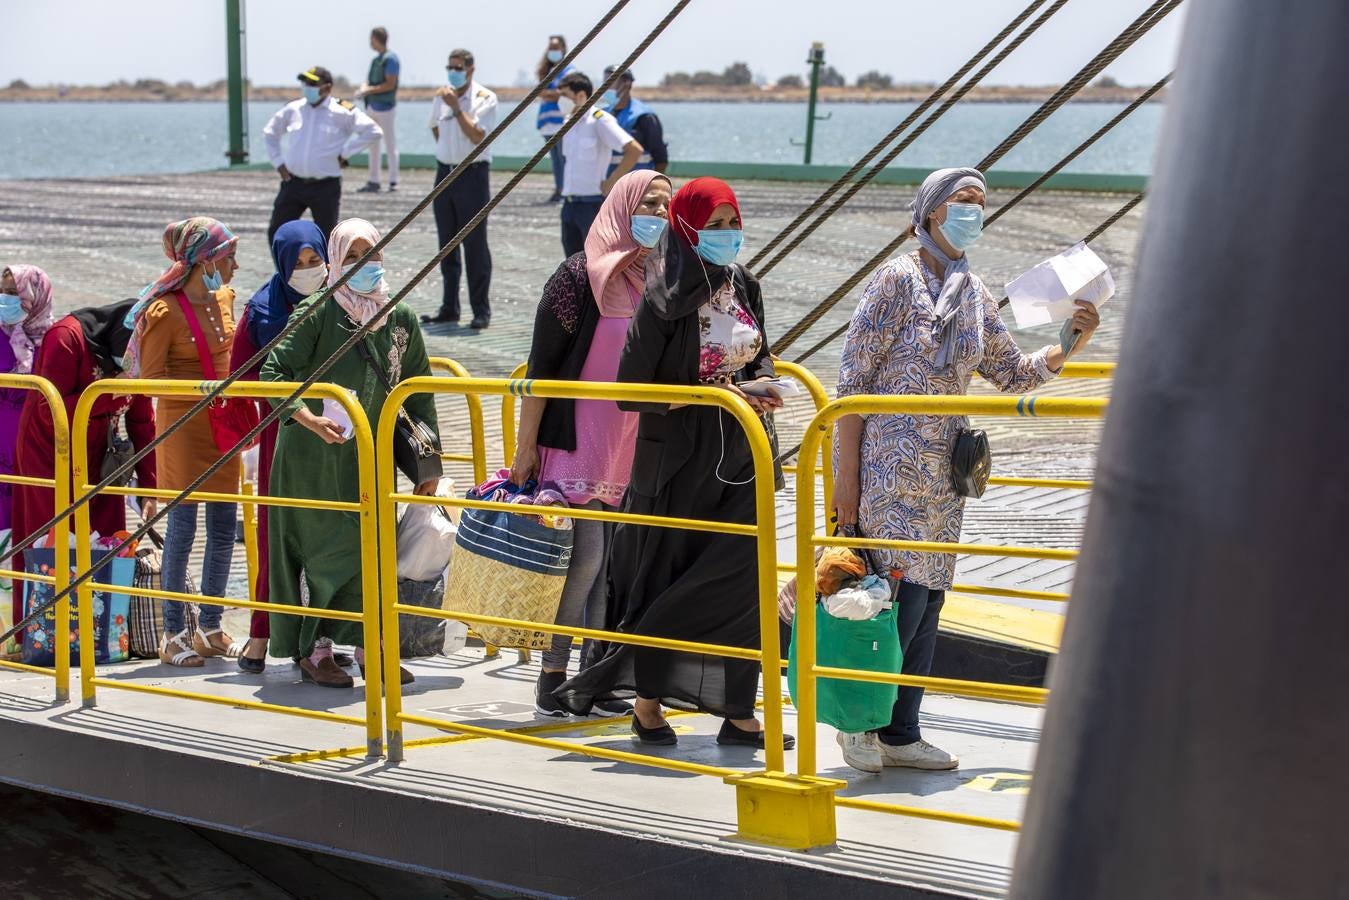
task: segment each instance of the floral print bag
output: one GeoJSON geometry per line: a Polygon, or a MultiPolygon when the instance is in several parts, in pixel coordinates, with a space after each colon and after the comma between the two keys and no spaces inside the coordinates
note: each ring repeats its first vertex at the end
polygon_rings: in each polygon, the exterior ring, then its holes
{"type": "MultiPolygon", "coordinates": [[[[130,643],[129,621],[130,599],[129,594],[95,590],[92,600],[96,664],[126,661],[129,657],[130,643]]],[[[54,667],[56,647],[69,643],[72,665],[78,662],[79,647],[76,605],[73,594],[69,622],[56,622],[55,607],[46,610],[22,632],[22,662],[29,665],[54,667]]],[[[135,574],[135,559],[119,557],[112,560],[94,575],[95,582],[132,588],[135,574]]],[[[55,571],[55,553],[51,547],[25,550],[25,572],[49,576],[55,571]]],[[[55,593],[52,584],[24,581],[24,616],[50,601],[55,593]]],[[[72,559],[71,580],[77,575],[72,559]]]]}

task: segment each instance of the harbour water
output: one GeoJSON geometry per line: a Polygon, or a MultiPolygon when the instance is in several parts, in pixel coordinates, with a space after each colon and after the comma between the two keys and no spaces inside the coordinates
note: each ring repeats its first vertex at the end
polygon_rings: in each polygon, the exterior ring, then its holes
{"type": "MultiPolygon", "coordinates": [[[[15,138],[0,157],[0,178],[107,176],[197,171],[226,165],[227,116],[225,103],[55,103],[5,104],[0,109],[5,132],[15,138]]],[[[804,103],[658,103],[672,158],[701,161],[799,163],[803,150],[791,142],[803,138],[805,115],[804,103]]],[[[1029,103],[957,105],[894,161],[897,166],[930,167],[976,162],[1037,108],[1029,103]]],[[[914,104],[879,103],[875,104],[821,104],[819,114],[830,118],[817,124],[814,163],[849,165],[914,109],[914,104]]],[[[1065,105],[1000,162],[999,169],[1042,172],[1121,109],[1117,104],[1085,103],[1065,105]]],[[[1145,104],[1066,169],[1070,172],[1148,174],[1162,120],[1162,104],[1145,104]]],[[[396,122],[401,153],[433,153],[427,102],[402,103],[396,122]]],[[[525,156],[537,151],[540,141],[530,112],[516,121],[495,147],[498,155],[525,156]]],[[[254,102],[248,106],[251,161],[266,162],[262,129],[279,104],[254,102]]]]}

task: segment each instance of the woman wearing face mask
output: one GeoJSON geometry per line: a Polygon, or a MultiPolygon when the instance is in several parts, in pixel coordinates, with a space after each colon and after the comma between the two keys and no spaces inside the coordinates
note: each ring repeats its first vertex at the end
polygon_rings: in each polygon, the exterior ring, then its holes
{"type": "MultiPolygon", "coordinates": [[[[1002,391],[1018,393],[1036,388],[1060,370],[1066,358],[1058,345],[1047,346],[1029,355],[1021,353],[998,315],[997,300],[970,268],[966,252],[980,235],[986,188],[983,175],[974,168],[936,170],[921,184],[912,206],[911,233],[918,237],[919,249],[889,261],[871,278],[847,332],[838,382],[838,396],[869,394],[964,395],[975,371],[1002,391]]],[[[955,492],[951,465],[952,443],[969,422],[961,417],[893,415],[845,416],[838,423],[834,509],[839,525],[858,524],[862,535],[874,538],[943,542],[960,540],[964,500],[955,492]]],[[[902,674],[924,676],[930,673],[941,607],[954,572],[955,555],[873,550],[881,566],[904,573],[898,596],[898,626],[903,654],[902,674]]],[[[886,765],[946,770],[958,766],[958,758],[922,739],[918,714],[924,689],[901,686],[889,725],[875,733],[838,735],[850,766],[877,773],[886,765]]],[[[1073,320],[1085,344],[1100,322],[1092,305],[1080,300],[1073,320]]]]}
{"type": "MultiPolygon", "coordinates": [[[[585,243],[585,251],[567,259],[548,282],[537,310],[527,378],[614,382],[630,321],[643,292],[645,260],[666,227],[672,187],[668,179],[652,171],[632,172],[619,180],[602,205],[585,243]]],[[[626,489],[637,431],[637,414],[623,411],[612,401],[527,398],[523,399],[511,480],[519,486],[534,477],[541,486],[559,491],[571,505],[615,511],[626,489]]],[[[607,544],[612,535],[612,524],[578,518],[574,524],[574,546],[556,622],[568,626],[607,627],[607,544]]],[[[545,652],[536,691],[536,709],[542,715],[562,717],[569,713],[551,695],[564,679],[573,641],[569,635],[555,635],[551,649],[545,652]]],[[[602,716],[626,715],[632,707],[622,700],[598,699],[590,712],[602,716]]]]}
{"type": "MultiPolygon", "coordinates": [[[[128,299],[108,306],[79,309],[55,322],[44,336],[33,363],[33,373],[50,381],[62,397],[68,417],[72,417],[82,392],[96,380],[116,377],[122,373],[123,359],[131,334],[126,322],[136,300],[128,299]]],[[[155,414],[151,397],[102,395],[92,406],[87,433],[87,458],[96,474],[107,451],[110,425],[123,420],[126,432],[137,452],[150,443],[155,435],[155,414]]],[[[56,447],[52,414],[45,399],[39,393],[28,391],[17,428],[24,439],[17,444],[16,473],[27,478],[53,478],[56,447]]],[[[46,487],[15,485],[13,495],[13,535],[20,540],[45,527],[55,514],[53,489],[46,487]]],[[[108,536],[126,528],[124,497],[100,493],[89,502],[91,529],[108,536]]],[[[154,451],[136,464],[137,484],[148,489],[158,486],[154,451]]],[[[153,515],[157,502],[148,498],[141,503],[143,516],[153,515]]],[[[15,559],[15,569],[23,570],[22,559],[15,559]]],[[[16,605],[23,593],[14,591],[16,605]]]]}
{"type": "MultiPolygon", "coordinates": [[[[198,217],[169,225],[164,236],[164,251],[173,262],[167,271],[143,291],[127,356],[142,378],[199,380],[222,377],[229,373],[230,351],[235,329],[233,314],[234,290],[227,286],[237,267],[235,255],[238,238],[224,225],[212,218],[198,217]],[[210,370],[203,364],[203,354],[211,361],[210,370]]],[[[160,651],[161,661],[173,666],[200,667],[206,657],[237,655],[232,639],[221,629],[222,606],[201,603],[198,631],[187,634],[184,603],[163,601],[164,636],[160,651]]],[[[158,448],[159,487],[183,491],[221,456],[205,411],[183,422],[158,448]]],[[[234,502],[205,502],[206,545],[200,584],[203,595],[223,597],[231,567],[236,533],[237,507],[234,502]]],[[[181,503],[169,512],[163,547],[161,581],[165,591],[185,591],[188,562],[196,538],[198,503],[181,503]]],[[[205,492],[238,493],[240,472],[237,453],[197,489],[205,492]]],[[[192,397],[160,397],[156,424],[161,434],[181,419],[196,402],[192,397]]]]}
{"type": "MultiPolygon", "coordinates": [[[[292,310],[300,301],[324,289],[327,278],[327,245],[322,233],[311,220],[296,220],[280,226],[271,241],[271,253],[276,273],[248,302],[236,328],[231,357],[231,370],[237,370],[284,330],[292,310]]],[[[254,610],[251,616],[249,638],[238,660],[240,670],[253,674],[264,672],[269,632],[269,615],[261,610],[254,610]]],[[[269,585],[268,544],[269,506],[257,506],[258,568],[254,596],[259,602],[267,602],[269,585]]],[[[261,433],[258,448],[257,494],[267,495],[279,425],[274,422],[261,433]]],[[[259,380],[260,363],[240,376],[245,380],[259,380]]],[[[260,413],[270,412],[270,405],[259,399],[260,413]]]]}
{"type": "MultiPolygon", "coordinates": [[[[741,396],[760,415],[782,405],[778,396],[749,396],[736,385],[774,376],[758,281],[734,261],[742,240],[739,205],[730,187],[715,178],[697,178],[678,190],[669,207],[669,228],[649,262],[644,297],[633,317],[617,375],[624,382],[717,386],[741,396]]],[[[615,532],[610,570],[611,600],[623,613],[620,631],[756,649],[760,646],[757,567],[753,537],[619,524],[615,532]]],[[[620,403],[622,408],[640,412],[637,440],[624,512],[745,523],[755,522],[754,472],[748,442],[739,424],[716,407],[620,403]]],[[[661,704],[724,716],[718,743],[762,748],[765,735],[754,713],[759,667],[755,662],[614,644],[603,658],[555,691],[555,697],[572,712],[584,712],[596,696],[636,692],[633,732],[645,743],[673,745],[677,738],[662,715],[661,704]]]]}
{"type": "MultiPolygon", "coordinates": [[[[574,69],[569,64],[553,78],[539,96],[537,127],[541,137],[546,140],[559,131],[572,104],[561,95],[559,86],[562,79],[574,69]]],[[[543,80],[563,58],[567,51],[567,40],[561,35],[552,35],[549,39],[547,48],[536,68],[536,79],[543,80]]],[[[561,202],[564,160],[560,142],[549,153],[555,187],[549,202],[561,202]]]]}
{"type": "MultiPolygon", "coordinates": [[[[0,342],[0,373],[27,374],[32,372],[35,357],[45,334],[52,325],[52,289],[50,280],[43,270],[35,266],[15,265],[4,269],[0,276],[0,328],[6,340],[0,342]]],[[[16,446],[22,409],[30,391],[4,388],[0,392],[0,474],[14,474],[16,446]]],[[[11,528],[12,484],[0,482],[0,528],[11,528]]]]}
{"type": "MultiPolygon", "coordinates": [[[[262,367],[261,378],[268,381],[304,381],[319,363],[330,358],[360,325],[374,324],[363,340],[391,383],[432,374],[417,317],[404,302],[379,316],[389,297],[381,255],[364,264],[316,313],[303,321],[275,348],[262,367]]],[[[356,612],[362,611],[361,540],[358,514],[275,506],[269,513],[269,599],[272,603],[356,612]]],[[[269,492],[272,496],[359,502],[357,446],[347,440],[342,426],[321,414],[321,404],[311,401],[285,405],[270,474],[269,492]]],[[[333,658],[333,642],[356,646],[356,661],[364,674],[363,633],[361,623],[273,614],[270,621],[270,655],[297,660],[304,680],[324,687],[349,688],[355,683],[333,658]]],[[[372,428],[378,422],[386,396],[385,386],[356,347],[339,358],[322,378],[355,392],[372,428]]],[[[380,240],[376,228],[362,219],[350,219],[338,224],[328,239],[329,287],[380,240]]],[[[407,400],[406,409],[436,429],[436,414],[432,395],[420,393],[407,400]]],[[[414,488],[418,494],[433,495],[438,482],[431,480],[414,488]]],[[[314,295],[297,306],[293,315],[301,315],[320,298],[314,295]]],[[[413,676],[403,669],[402,682],[410,682],[413,676]]]]}

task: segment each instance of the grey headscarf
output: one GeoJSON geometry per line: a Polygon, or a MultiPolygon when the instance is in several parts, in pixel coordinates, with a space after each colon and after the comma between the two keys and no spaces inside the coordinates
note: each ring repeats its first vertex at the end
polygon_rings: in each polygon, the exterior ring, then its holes
{"type": "Polygon", "coordinates": [[[912,223],[920,245],[944,265],[943,284],[936,304],[935,313],[939,330],[939,342],[936,361],[939,370],[950,369],[955,348],[954,335],[956,314],[969,276],[968,253],[955,259],[949,258],[924,227],[927,218],[944,202],[957,192],[971,186],[986,192],[986,180],[982,173],[969,167],[939,169],[930,174],[919,187],[912,205],[912,223]]]}

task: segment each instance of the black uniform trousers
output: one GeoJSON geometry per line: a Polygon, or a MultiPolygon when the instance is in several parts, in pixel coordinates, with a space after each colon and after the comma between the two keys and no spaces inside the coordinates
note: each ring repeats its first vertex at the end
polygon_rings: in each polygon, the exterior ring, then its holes
{"type": "Polygon", "coordinates": [[[305,211],[309,210],[315,223],[327,238],[339,221],[342,180],[339,176],[314,179],[304,179],[293,176],[290,180],[282,181],[276,198],[268,231],[268,244],[280,225],[301,218],[305,211]]]}
{"type": "MultiPolygon", "coordinates": [[[[468,234],[463,243],[441,261],[443,288],[441,314],[456,318],[460,316],[459,284],[462,272],[466,263],[469,300],[474,320],[490,321],[491,313],[489,298],[492,264],[488,241],[487,222],[485,218],[481,224],[468,234]]],[[[476,215],[486,206],[490,198],[490,164],[484,161],[469,165],[450,186],[434,199],[433,204],[439,243],[442,248],[476,215]]],[[[437,183],[449,175],[457,167],[438,162],[437,183]]]]}

